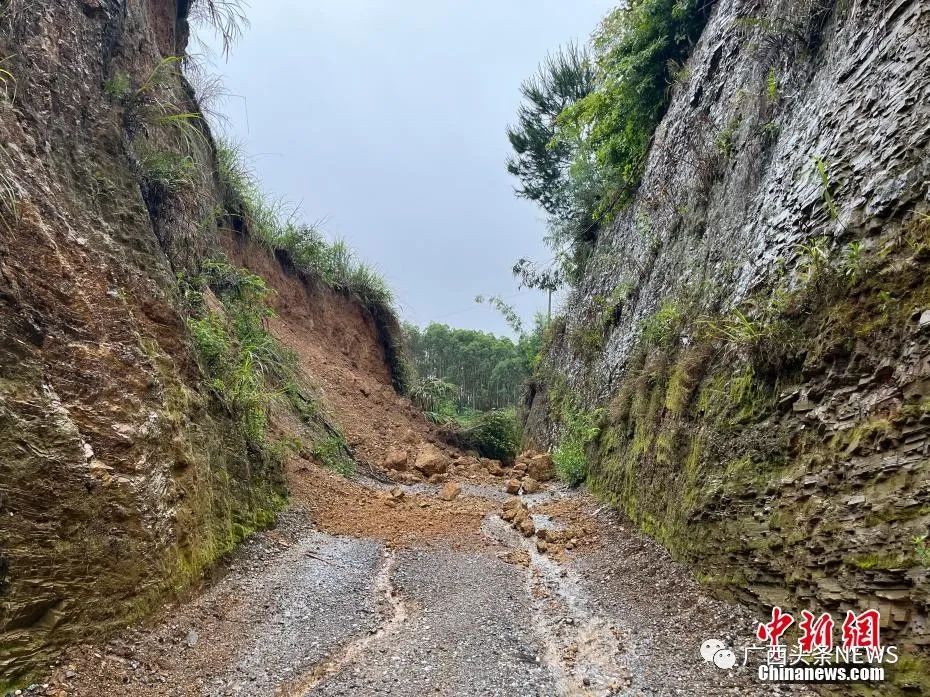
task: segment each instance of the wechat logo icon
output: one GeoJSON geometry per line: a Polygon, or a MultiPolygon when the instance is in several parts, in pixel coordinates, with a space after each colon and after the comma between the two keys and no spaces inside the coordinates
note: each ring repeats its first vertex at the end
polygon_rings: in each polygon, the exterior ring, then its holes
{"type": "Polygon", "coordinates": [[[734,652],[721,641],[716,639],[708,639],[701,645],[700,652],[703,659],[707,662],[711,662],[720,669],[727,670],[732,669],[736,663],[736,656],[734,652]]]}

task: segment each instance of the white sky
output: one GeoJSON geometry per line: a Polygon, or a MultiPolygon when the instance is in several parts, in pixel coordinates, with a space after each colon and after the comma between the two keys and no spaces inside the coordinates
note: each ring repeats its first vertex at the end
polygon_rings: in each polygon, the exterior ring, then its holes
{"type": "Polygon", "coordinates": [[[396,291],[404,318],[422,325],[434,320],[457,326],[509,334],[504,321],[491,308],[474,304],[475,295],[502,294],[527,319],[546,306],[544,294],[518,290],[510,268],[521,255],[544,260],[553,256],[543,245],[544,223],[534,204],[516,198],[504,164],[510,148],[504,130],[517,111],[520,82],[533,73],[544,56],[569,40],[585,40],[615,0],[251,0],[251,26],[226,63],[217,59],[217,67],[233,97],[226,104],[232,138],[242,142],[266,191],[300,205],[302,217],[312,222],[323,219],[326,233],[346,239],[362,258],[377,265],[396,291]]]}

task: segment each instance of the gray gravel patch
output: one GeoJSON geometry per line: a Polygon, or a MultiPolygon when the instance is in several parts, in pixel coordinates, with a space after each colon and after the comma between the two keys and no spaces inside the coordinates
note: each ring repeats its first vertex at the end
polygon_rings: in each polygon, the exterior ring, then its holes
{"type": "Polygon", "coordinates": [[[557,694],[550,675],[540,666],[541,647],[533,630],[532,603],[527,591],[525,570],[505,563],[489,555],[439,550],[414,550],[398,553],[394,582],[404,599],[408,619],[398,628],[370,646],[366,653],[309,695],[372,695],[385,694],[415,697],[432,694],[467,697],[509,696],[518,697],[548,696],[557,694]]]}
{"type": "Polygon", "coordinates": [[[343,644],[355,636],[373,632],[380,622],[378,603],[372,586],[381,558],[382,546],[371,540],[337,538],[316,532],[296,546],[272,569],[257,578],[241,578],[240,591],[262,596],[258,602],[253,601],[250,609],[261,611],[249,624],[249,637],[233,660],[229,672],[215,679],[205,692],[210,695],[225,695],[231,689],[234,694],[273,694],[276,686],[326,659],[343,644]]]}

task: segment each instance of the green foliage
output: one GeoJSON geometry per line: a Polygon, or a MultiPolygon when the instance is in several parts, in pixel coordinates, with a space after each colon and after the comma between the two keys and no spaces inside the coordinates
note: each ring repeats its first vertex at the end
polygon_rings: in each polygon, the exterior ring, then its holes
{"type": "Polygon", "coordinates": [[[409,395],[413,403],[420,409],[425,412],[428,418],[435,423],[445,423],[454,419],[458,411],[457,402],[460,391],[458,386],[434,377],[427,377],[416,383],[410,391],[409,395]]]}
{"type": "Polygon", "coordinates": [[[348,452],[348,446],[342,434],[331,434],[326,438],[316,443],[313,449],[313,456],[324,466],[348,477],[355,473],[355,464],[348,452]]]}
{"type": "Polygon", "coordinates": [[[523,85],[524,102],[518,114],[518,126],[508,131],[515,154],[508,162],[508,170],[522,181],[517,195],[537,201],[550,217],[546,242],[556,251],[553,268],[541,268],[523,258],[513,269],[526,286],[548,289],[566,282],[577,283],[595,244],[600,226],[629,201],[641,178],[653,133],[669,103],[669,86],[688,72],[685,63],[706,22],[713,4],[693,0],[633,0],[608,14],[593,38],[593,68],[586,54],[572,46],[549,60],[537,76],[523,85]]]}
{"type": "Polygon", "coordinates": [[[188,287],[210,287],[223,303],[224,314],[208,310],[188,319],[192,339],[200,357],[212,390],[228,411],[236,417],[248,442],[255,448],[262,449],[266,446],[267,415],[270,402],[277,393],[286,391],[296,373],[296,357],[279,343],[264,327],[264,320],[273,314],[267,303],[270,291],[263,279],[220,260],[208,260],[203,263],[201,276],[188,287]]]}
{"type": "Polygon", "coordinates": [[[404,325],[406,342],[418,373],[425,378],[416,389],[421,389],[424,384],[451,383],[457,387],[455,402],[458,409],[484,410],[514,406],[518,400],[522,384],[531,373],[540,342],[535,334],[523,337],[516,344],[509,338],[474,330],[454,329],[442,324],[432,323],[422,330],[411,324],[404,325]],[[426,383],[430,379],[434,379],[435,383],[426,383]]]}
{"type": "Polygon", "coordinates": [[[834,221],[838,216],[838,209],[833,194],[833,190],[827,166],[823,159],[818,156],[813,156],[813,161],[815,169],[820,179],[821,185],[823,202],[830,218],[834,221]]]}
{"type": "Polygon", "coordinates": [[[725,158],[729,159],[732,155],[734,146],[734,138],[742,120],[740,116],[736,115],[728,121],[727,125],[718,133],[715,139],[715,144],[719,153],[725,158]]]}
{"type": "Polygon", "coordinates": [[[580,141],[580,158],[593,160],[605,184],[598,198],[596,217],[606,217],[620,204],[626,202],[641,178],[652,135],[667,106],[669,98],[668,85],[673,81],[672,76],[687,59],[708,18],[711,4],[690,0],[635,0],[610,12],[595,33],[593,42],[597,72],[597,87],[589,95],[567,108],[560,116],[557,140],[580,141]]]}
{"type": "Polygon", "coordinates": [[[925,568],[930,568],[930,546],[928,546],[928,534],[922,534],[913,538],[912,542],[914,546],[916,560],[919,565],[925,568]]]}
{"type": "Polygon", "coordinates": [[[122,72],[118,72],[105,82],[104,87],[104,91],[109,98],[115,101],[122,101],[128,98],[133,91],[132,82],[128,75],[122,72]]]}
{"type": "Polygon", "coordinates": [[[600,435],[600,422],[603,416],[603,409],[586,412],[576,409],[570,400],[566,400],[562,403],[561,418],[564,433],[553,453],[553,461],[559,478],[572,487],[580,485],[588,478],[589,462],[585,448],[600,435]]]}
{"type": "Polygon", "coordinates": [[[576,155],[574,144],[567,141],[554,142],[557,120],[564,109],[590,94],[594,86],[594,73],[586,52],[575,45],[571,44],[547,58],[537,74],[521,85],[522,102],[517,114],[517,124],[507,129],[507,135],[515,154],[508,159],[507,170],[521,181],[521,186],[516,191],[517,195],[537,202],[548,214],[561,215],[573,208],[568,170],[576,155]]]}
{"type": "Polygon", "coordinates": [[[777,74],[774,66],[772,66],[767,74],[766,83],[766,93],[768,101],[772,104],[776,104],[779,99],[780,93],[777,74]]]}
{"type": "Polygon", "coordinates": [[[516,418],[515,409],[497,409],[479,413],[463,421],[449,436],[449,440],[463,448],[474,450],[482,456],[511,463],[518,453],[521,439],[520,429],[516,418]]]}
{"type": "Polygon", "coordinates": [[[176,193],[193,186],[198,171],[198,166],[192,157],[168,151],[145,150],[140,157],[140,165],[146,181],[151,185],[166,193],[176,193]]]}
{"type": "Polygon", "coordinates": [[[642,324],[642,341],[649,346],[667,346],[677,338],[684,317],[682,308],[674,301],[666,301],[656,313],[644,320],[642,324]]]}

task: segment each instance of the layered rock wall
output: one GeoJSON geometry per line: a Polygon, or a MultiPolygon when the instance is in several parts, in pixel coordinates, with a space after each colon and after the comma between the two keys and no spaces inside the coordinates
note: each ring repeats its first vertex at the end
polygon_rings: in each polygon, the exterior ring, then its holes
{"type": "Polygon", "coordinates": [[[925,550],[914,538],[927,533],[930,520],[930,293],[928,289],[928,143],[930,139],[930,7],[918,1],[846,3],[720,0],[672,96],[671,105],[655,135],[644,179],[634,201],[603,233],[581,284],[568,301],[528,401],[527,426],[531,441],[554,447],[564,435],[572,413],[588,411],[602,428],[590,446],[593,485],[724,592],[758,605],[821,606],[828,609],[873,606],[883,609],[888,632],[913,647],[926,646],[929,590],[925,550]]]}

